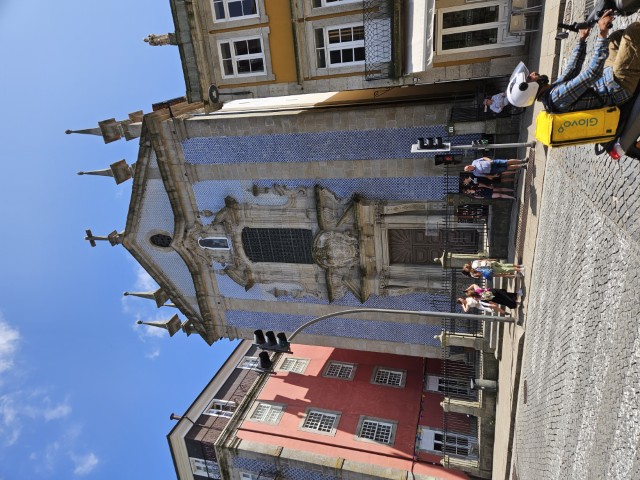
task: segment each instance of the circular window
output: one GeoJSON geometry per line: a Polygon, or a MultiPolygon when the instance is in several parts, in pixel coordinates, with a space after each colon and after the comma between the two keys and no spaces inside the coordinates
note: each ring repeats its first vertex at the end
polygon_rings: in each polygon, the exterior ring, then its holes
{"type": "Polygon", "coordinates": [[[168,248],[171,244],[172,240],[172,237],[168,235],[164,234],[155,234],[150,237],[150,242],[154,245],[158,247],[164,248],[168,248]]]}

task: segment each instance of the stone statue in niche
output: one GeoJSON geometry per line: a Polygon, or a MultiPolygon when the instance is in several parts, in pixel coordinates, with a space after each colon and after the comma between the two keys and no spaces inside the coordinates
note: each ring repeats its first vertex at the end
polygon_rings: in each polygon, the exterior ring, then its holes
{"type": "Polygon", "coordinates": [[[312,253],[315,262],[324,269],[335,268],[352,268],[357,264],[358,254],[358,243],[357,239],[347,232],[325,231],[316,236],[313,246],[312,253]]]}

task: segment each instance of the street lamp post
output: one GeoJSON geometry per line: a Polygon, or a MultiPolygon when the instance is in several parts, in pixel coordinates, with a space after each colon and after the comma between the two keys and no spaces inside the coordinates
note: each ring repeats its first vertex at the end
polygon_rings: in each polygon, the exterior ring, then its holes
{"type": "Polygon", "coordinates": [[[419,311],[391,309],[373,308],[360,308],[356,309],[345,310],[332,313],[315,318],[303,324],[294,331],[288,338],[290,343],[300,332],[308,327],[325,319],[349,314],[373,312],[396,314],[405,314],[429,317],[441,317],[457,319],[470,319],[486,321],[491,321],[503,323],[515,323],[516,319],[512,317],[490,317],[483,315],[463,313],[456,313],[429,311],[419,311]]]}

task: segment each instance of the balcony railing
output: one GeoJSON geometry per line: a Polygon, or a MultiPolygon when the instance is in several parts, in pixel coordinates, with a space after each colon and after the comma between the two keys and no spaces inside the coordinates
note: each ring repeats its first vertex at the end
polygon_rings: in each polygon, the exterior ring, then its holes
{"type": "Polygon", "coordinates": [[[365,80],[372,80],[394,78],[398,75],[395,71],[396,57],[394,38],[396,34],[396,30],[393,0],[363,0],[363,21],[365,33],[365,80]]]}

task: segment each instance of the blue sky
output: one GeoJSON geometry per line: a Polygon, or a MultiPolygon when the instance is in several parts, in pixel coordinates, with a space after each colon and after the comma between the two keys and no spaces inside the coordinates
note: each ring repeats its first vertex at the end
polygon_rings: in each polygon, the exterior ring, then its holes
{"type": "Polygon", "coordinates": [[[174,31],[168,1],[68,0],[63,2],[0,0],[0,42],[2,69],[0,76],[2,167],[0,254],[2,258],[0,298],[0,480],[35,478],[55,479],[176,478],[165,437],[171,427],[170,412],[183,413],[233,348],[232,342],[222,341],[209,348],[201,339],[178,334],[170,340],[165,331],[135,325],[136,320],[168,318],[176,311],[167,307],[158,310],[150,301],[122,296],[122,292],[154,288],[125,249],[102,243],[92,249],[83,238],[86,227],[100,235],[125,227],[131,182],[118,186],[109,178],[77,176],[76,171],[106,168],[123,157],[130,163],[136,160],[137,141],[104,144],[99,137],[63,134],[65,130],[95,127],[98,121],[114,117],[121,120],[135,110],[149,111],[152,103],[184,95],[185,90],[177,47],[150,47],[142,41],[147,34],[174,31]]]}

